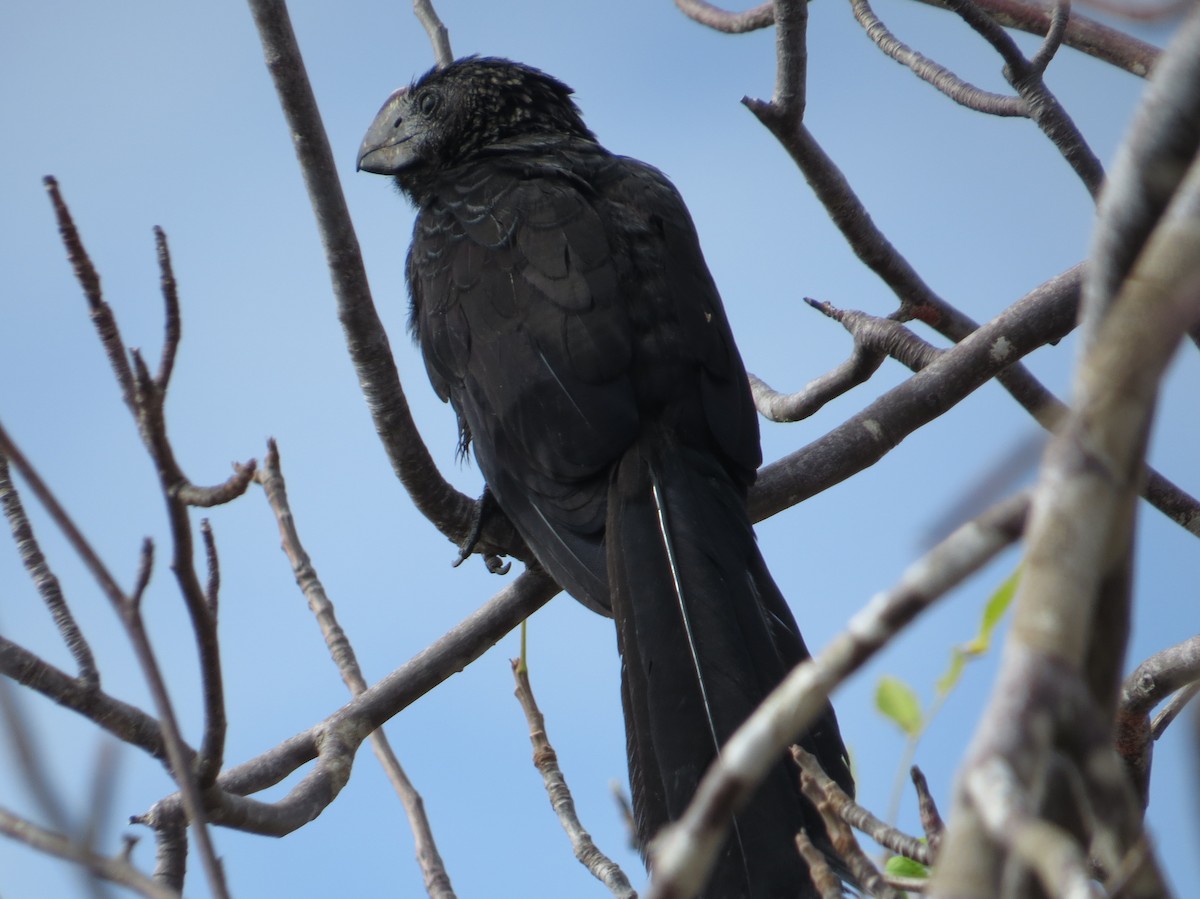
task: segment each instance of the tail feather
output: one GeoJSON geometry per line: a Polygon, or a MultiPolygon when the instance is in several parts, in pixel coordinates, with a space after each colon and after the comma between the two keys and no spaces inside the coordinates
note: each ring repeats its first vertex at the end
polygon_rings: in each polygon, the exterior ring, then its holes
{"type": "MultiPolygon", "coordinates": [[[[635,818],[643,845],[668,821],[680,817],[721,745],[793,666],[808,655],[791,613],[763,563],[745,509],[743,493],[711,455],[645,439],[630,449],[615,469],[610,482],[606,536],[609,582],[622,659],[622,687],[635,818]]],[[[705,895],[717,899],[789,899],[816,895],[794,845],[794,834],[803,826],[818,845],[829,846],[820,817],[800,793],[796,775],[781,761],[737,820],[705,895]]],[[[832,707],[804,742],[840,783],[851,785],[832,707]]]]}

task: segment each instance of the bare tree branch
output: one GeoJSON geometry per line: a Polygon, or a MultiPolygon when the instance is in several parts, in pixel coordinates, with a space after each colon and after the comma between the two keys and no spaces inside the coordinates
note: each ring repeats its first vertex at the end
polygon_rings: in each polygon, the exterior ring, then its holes
{"type": "Polygon", "coordinates": [[[223,868],[211,839],[202,794],[202,784],[199,772],[204,756],[199,757],[200,764],[193,766],[190,749],[183,739],[162,672],[145,630],[141,609],[141,598],[150,575],[153,555],[151,541],[145,540],[137,586],[130,595],[122,597],[118,607],[157,711],[167,756],[173,776],[180,789],[182,802],[194,831],[202,865],[211,890],[218,899],[228,899],[229,895],[223,868]]]}
{"type": "Polygon", "coordinates": [[[941,414],[1031,350],[1073,329],[1077,307],[1080,272],[1078,267],[1060,275],[1030,293],[913,376],[813,443],[763,467],[750,498],[751,517],[757,521],[781,511],[875,463],[917,428],[941,414]]]}
{"type": "MultiPolygon", "coordinates": [[[[319,624],[331,655],[352,695],[358,696],[368,688],[348,638],[337,621],[335,610],[300,539],[288,500],[276,442],[270,439],[267,456],[257,478],[266,495],[279,527],[282,546],[291,564],[295,578],[319,624]]],[[[422,871],[426,890],[431,899],[454,899],[455,894],[436,844],[422,798],[409,779],[382,729],[377,729],[369,736],[373,750],[403,804],[413,834],[417,859],[422,871]]]]}
{"type": "Polygon", "coordinates": [[[179,899],[180,895],[177,891],[163,886],[139,872],[123,858],[103,856],[76,844],[62,835],[42,828],[4,809],[0,809],[0,832],[37,850],[78,864],[101,878],[128,888],[148,899],[179,899]]]}
{"type": "Polygon", "coordinates": [[[8,521],[18,553],[24,566],[51,615],[56,627],[78,667],[78,678],[83,685],[98,690],[100,686],[100,677],[91,648],[81,631],[62,593],[61,585],[46,561],[26,513],[18,491],[12,481],[6,456],[0,451],[0,504],[8,521]]]}
{"type": "Polygon", "coordinates": [[[727,33],[743,33],[768,27],[774,23],[774,3],[766,2],[741,13],[729,12],[703,0],[676,0],[676,6],[687,16],[697,22],[713,29],[727,33]]]}
{"type": "Polygon", "coordinates": [[[1048,895],[1073,899],[1100,899],[1104,895],[1092,881],[1085,856],[1066,831],[1040,818],[1026,804],[1016,775],[997,759],[988,764],[970,768],[965,788],[980,812],[991,837],[1017,855],[1036,871],[1048,895]]]}
{"type": "MultiPolygon", "coordinates": [[[[256,757],[223,772],[207,796],[209,821],[241,830],[275,836],[284,836],[314,819],[332,802],[348,779],[356,751],[369,734],[447,678],[462,670],[560,591],[556,584],[538,571],[528,571],[415,657],[322,721],[256,757]],[[316,766],[282,799],[269,803],[245,798],[279,783],[302,766],[315,759],[316,766]]],[[[177,814],[180,800],[177,794],[161,800],[139,819],[152,822],[177,814]]]]}
{"type": "MultiPolygon", "coordinates": [[[[999,685],[977,731],[961,774],[950,828],[934,886],[937,895],[969,895],[994,879],[1011,854],[1027,864],[1033,861],[1017,846],[997,843],[997,824],[971,776],[980,771],[984,783],[1001,771],[1017,792],[1014,808],[1035,807],[1045,792],[1043,757],[1055,741],[1075,740],[1067,755],[1086,781],[1095,811],[1108,833],[1109,855],[1118,858],[1136,851],[1143,860],[1128,888],[1131,895],[1158,895],[1163,885],[1149,849],[1142,846],[1139,815],[1124,813],[1133,795],[1124,776],[1100,777],[1100,747],[1082,736],[1089,730],[1106,736],[1099,742],[1107,745],[1128,629],[1129,585],[1135,497],[1159,381],[1183,334],[1200,319],[1200,154],[1200,129],[1191,129],[1191,167],[1114,295],[1097,283],[1084,309],[1087,341],[1075,378],[1075,404],[1052,442],[1035,497],[1025,559],[999,685]],[[1027,706],[1013,708],[1018,695],[1027,706]]],[[[1173,119],[1200,116],[1200,92],[1194,85],[1162,86],[1159,81],[1189,68],[1172,58],[1200,59],[1199,11],[1168,49],[1142,114],[1173,119]]],[[[1137,194],[1137,174],[1124,164],[1113,173],[1115,196],[1137,194]]],[[[1108,200],[1101,204],[1101,216],[1117,214],[1108,200]]],[[[1178,158],[1178,147],[1162,148],[1167,160],[1178,158]]]]}
{"type": "MultiPolygon", "coordinates": [[[[878,461],[913,431],[940,415],[994,377],[1003,379],[1013,362],[1042,345],[1056,341],[1074,327],[1078,306],[1081,269],[1078,265],[1036,289],[953,348],[934,348],[891,319],[879,319],[860,312],[836,312],[835,316],[856,336],[856,355],[869,365],[875,352],[890,354],[921,373],[881,396],[855,416],[817,440],[761,469],[749,499],[753,521],[769,517],[847,478],[878,461]],[[873,441],[858,439],[865,429],[873,441]]],[[[821,405],[852,385],[847,363],[792,395],[780,394],[755,377],[750,380],[760,412],[772,420],[791,421],[813,414],[821,405]]],[[[1147,468],[1142,495],[1157,509],[1195,536],[1200,536],[1200,503],[1154,469],[1147,468]]],[[[1062,420],[1067,407],[1047,392],[1034,409],[1037,422],[1052,432],[1062,420]]]]}
{"type": "Polygon", "coordinates": [[[827,859],[812,843],[805,830],[801,829],[795,837],[798,850],[808,866],[809,874],[821,899],[843,899],[845,892],[842,881],[833,871],[827,859]]]}
{"type": "Polygon", "coordinates": [[[855,883],[869,895],[883,899],[901,899],[898,895],[883,879],[879,870],[862,849],[848,824],[845,814],[854,803],[841,789],[827,790],[825,785],[833,782],[823,774],[815,758],[796,744],[789,748],[793,758],[801,768],[800,779],[802,790],[821,816],[833,845],[855,883]]]}
{"type": "Polygon", "coordinates": [[[433,6],[432,0],[413,0],[414,14],[429,36],[433,49],[436,64],[439,68],[443,68],[453,62],[454,58],[450,43],[448,30],[442,22],[433,6]]]}
{"type": "Polygon", "coordinates": [[[920,818],[926,835],[926,843],[930,857],[936,859],[938,855],[945,829],[945,825],[939,812],[935,801],[929,789],[927,781],[921,769],[914,764],[909,772],[918,796],[920,818]]]}
{"type": "MultiPolygon", "coordinates": [[[[1149,74],[1160,52],[1156,47],[1084,16],[1074,14],[1070,18],[1062,40],[1067,46],[1141,77],[1149,74]]],[[[727,33],[742,33],[769,27],[774,21],[773,3],[767,2],[740,13],[728,12],[702,0],[676,0],[676,5],[690,18],[710,28],[727,33]]],[[[1052,28],[1053,8],[1022,0],[977,0],[977,5],[988,13],[1002,25],[1044,37],[1052,28]]],[[[944,9],[948,8],[944,0],[919,0],[924,3],[944,9]]]]}
{"type": "MultiPolygon", "coordinates": [[[[1062,40],[1067,46],[1141,77],[1148,77],[1162,51],[1152,45],[1082,15],[1072,14],[1062,40]]],[[[1040,36],[1046,36],[1052,28],[1053,6],[1022,0],[976,0],[976,5],[1003,26],[1040,36]]],[[[929,5],[945,9],[950,9],[945,0],[919,0],[929,5]]]]}
{"type": "MultiPolygon", "coordinates": [[[[335,163],[283,0],[249,0],[263,47],[264,56],[284,112],[324,246],[340,320],[361,387],[377,431],[395,471],[419,510],[455,543],[461,545],[471,529],[475,504],[445,481],[419,436],[403,391],[387,337],[372,301],[358,244],[342,192],[335,163]]],[[[519,546],[497,545],[488,531],[481,542],[480,549],[529,559],[519,546]]]]}
{"type": "MultiPolygon", "coordinates": [[[[1101,164],[1066,111],[1045,84],[1041,75],[1054,47],[1049,38],[1043,45],[1044,55],[1039,50],[1039,65],[1032,64],[1021,51],[1014,40],[994,18],[972,0],[945,0],[945,5],[958,14],[1000,54],[1005,64],[1004,75],[1025,103],[1027,114],[1054,144],[1095,198],[1105,177],[1101,164]]],[[[1055,32],[1053,19],[1047,35],[1053,36],[1055,32]]]]}
{"type": "Polygon", "coordinates": [[[951,71],[913,49],[895,37],[870,6],[869,0],[850,0],[856,19],[873,42],[887,55],[907,68],[958,104],[986,114],[1011,117],[1023,117],[1027,115],[1026,104],[1019,98],[987,91],[961,79],[951,71]]]}
{"type": "Polygon", "coordinates": [[[815,757],[798,745],[792,745],[789,750],[806,777],[814,781],[821,794],[830,803],[832,814],[850,826],[862,832],[884,848],[929,866],[934,858],[929,845],[880,820],[843,791],[820,767],[815,757]]]}
{"type": "MultiPolygon", "coordinates": [[[[535,766],[541,775],[552,806],[570,841],[575,857],[615,896],[625,899],[637,899],[637,895],[621,868],[598,848],[578,817],[570,790],[558,764],[557,755],[549,741],[543,716],[535,700],[522,651],[522,659],[511,661],[516,687],[514,692],[524,712],[529,728],[535,766]]],[[[522,639],[524,651],[524,630],[522,639]]]]}
{"type": "Polygon", "coordinates": [[[1200,687],[1200,635],[1154,654],[1143,662],[1125,680],[1117,712],[1114,742],[1137,790],[1144,810],[1148,804],[1153,744],[1171,718],[1160,726],[1158,720],[1152,725],[1149,713],[1160,703],[1176,693],[1182,706],[1200,687]]]}

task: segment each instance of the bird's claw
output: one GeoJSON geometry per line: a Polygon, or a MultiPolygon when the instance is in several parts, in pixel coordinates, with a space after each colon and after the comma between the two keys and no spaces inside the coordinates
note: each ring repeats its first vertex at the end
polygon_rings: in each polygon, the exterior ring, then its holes
{"type": "MultiPolygon", "coordinates": [[[[483,493],[475,502],[469,531],[464,541],[459,547],[458,557],[452,562],[452,567],[458,567],[475,552],[482,535],[487,518],[496,508],[494,499],[489,488],[485,485],[483,493]]],[[[511,568],[511,562],[504,562],[498,554],[483,552],[481,554],[488,571],[493,574],[506,575],[511,568]]]]}

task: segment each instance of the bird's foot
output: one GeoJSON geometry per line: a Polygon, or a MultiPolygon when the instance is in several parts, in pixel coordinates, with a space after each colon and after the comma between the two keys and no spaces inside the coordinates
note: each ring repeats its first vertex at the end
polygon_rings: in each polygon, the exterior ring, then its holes
{"type": "MultiPolygon", "coordinates": [[[[452,565],[457,568],[471,555],[475,552],[489,518],[500,512],[490,489],[485,485],[483,493],[475,502],[469,531],[465,540],[459,547],[459,553],[452,565]]],[[[511,567],[511,562],[504,562],[499,555],[485,551],[481,554],[490,573],[502,575],[507,574],[511,567]]]]}

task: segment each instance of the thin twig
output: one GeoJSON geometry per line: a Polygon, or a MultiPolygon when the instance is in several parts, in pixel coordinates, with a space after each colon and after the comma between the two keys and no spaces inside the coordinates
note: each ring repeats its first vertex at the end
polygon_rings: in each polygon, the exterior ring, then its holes
{"type": "MultiPolygon", "coordinates": [[[[909,434],[947,410],[993,377],[1003,382],[1011,374],[1013,361],[1069,332],[1076,323],[1082,267],[1076,266],[1040,286],[955,346],[937,351],[937,358],[930,363],[928,345],[914,336],[899,338],[898,326],[890,317],[863,332],[878,336],[881,349],[898,349],[897,358],[907,363],[914,360],[925,366],[916,376],[897,386],[818,440],[762,468],[750,496],[751,519],[760,521],[838,483],[881,459],[909,434]],[[873,438],[870,442],[860,439],[864,430],[873,438]]],[[[1147,467],[1141,494],[1150,504],[1194,536],[1200,536],[1200,502],[1155,470],[1147,467]]],[[[829,378],[813,382],[797,395],[784,396],[752,378],[757,403],[768,417],[786,420],[789,415],[807,414],[850,380],[829,378]]],[[[1031,378],[1007,382],[1010,388],[1021,382],[1045,394],[1021,394],[1019,398],[1043,427],[1052,432],[1064,418],[1066,407],[1031,378]]],[[[870,322],[869,315],[841,312],[848,322],[870,322]]]]}
{"type": "Polygon", "coordinates": [[[762,468],[750,497],[751,517],[756,521],[788,508],[875,463],[917,428],[940,415],[1001,372],[1006,372],[1016,359],[1073,328],[1077,311],[1080,274],[1078,267],[1055,277],[1003,311],[1000,315],[945,352],[923,370],[886,393],[818,440],[762,468]]]}
{"type": "Polygon", "coordinates": [[[833,812],[845,823],[865,834],[877,843],[890,851],[927,865],[932,864],[932,854],[928,845],[917,838],[883,822],[858,803],[824,772],[816,758],[798,745],[793,745],[790,750],[794,759],[808,778],[812,779],[830,804],[833,812]]]}
{"type": "Polygon", "coordinates": [[[211,838],[197,770],[191,763],[192,755],[183,739],[162,672],[146,632],[140,605],[141,593],[148,581],[152,558],[152,545],[148,539],[144,544],[138,586],[132,594],[123,598],[118,607],[155,706],[171,771],[180,791],[183,805],[193,830],[202,865],[210,888],[217,899],[228,899],[229,893],[222,865],[211,838]]]}
{"type": "Polygon", "coordinates": [[[831,305],[804,298],[809,305],[842,324],[854,339],[854,347],[849,358],[836,368],[814,380],[795,394],[782,394],[756,376],[749,376],[756,407],[761,415],[771,421],[790,422],[801,420],[817,412],[827,403],[867,380],[887,357],[896,358],[915,372],[929,365],[943,351],[929,344],[899,322],[890,318],[881,318],[857,311],[843,311],[831,305]]]}
{"type": "MultiPolygon", "coordinates": [[[[1028,115],[1052,142],[1075,171],[1093,197],[1097,196],[1104,179],[1103,167],[1072,120],[1042,80],[1042,70],[1029,62],[1014,40],[992,16],[972,0],[944,0],[944,5],[956,13],[1000,54],[1005,63],[1004,74],[1025,103],[1028,115]]],[[[1051,56],[1053,48],[1049,39],[1042,45],[1051,56]]],[[[1047,33],[1054,34],[1053,22],[1047,33]]]]}
{"type": "Polygon", "coordinates": [[[926,843],[930,860],[936,862],[945,829],[945,825],[924,775],[918,766],[913,765],[910,770],[910,775],[918,797],[918,807],[921,823],[926,836],[926,843]]]}
{"type": "Polygon", "coordinates": [[[791,746],[792,756],[800,766],[800,783],[802,791],[821,816],[832,844],[854,883],[858,884],[869,895],[884,899],[901,899],[883,880],[879,870],[862,849],[842,813],[850,799],[840,790],[838,800],[824,786],[832,781],[825,777],[812,775],[806,762],[819,770],[819,763],[799,746],[791,746]]]}
{"type": "Polygon", "coordinates": [[[180,899],[179,893],[162,885],[138,871],[121,856],[111,857],[103,856],[76,844],[62,835],[45,829],[4,809],[0,809],[0,832],[37,850],[78,864],[101,878],[128,888],[149,899],[180,899]]]}
{"type": "Polygon", "coordinates": [[[869,0],[850,0],[855,17],[870,39],[888,56],[908,68],[916,75],[960,105],[986,114],[1009,117],[1026,117],[1028,113],[1025,102],[1019,98],[987,91],[962,79],[951,71],[913,49],[895,37],[870,6],[869,0]]]}
{"type": "Polygon", "coordinates": [[[795,836],[798,851],[806,863],[810,877],[821,899],[843,899],[845,893],[842,882],[832,869],[823,853],[815,847],[805,831],[801,829],[795,836]]]}
{"type": "Polygon", "coordinates": [[[1160,712],[1154,717],[1151,727],[1152,738],[1157,741],[1178,715],[1200,691],[1200,682],[1194,682],[1173,694],[1160,712]]]}
{"type": "MultiPolygon", "coordinates": [[[[560,588],[541,572],[528,571],[416,656],[325,719],[250,760],[224,771],[207,795],[210,821],[240,830],[274,836],[285,836],[312,820],[334,800],[348,780],[357,750],[370,734],[416,700],[471,663],[558,593],[560,588]],[[247,798],[252,794],[278,784],[302,766],[315,759],[317,764],[282,798],[270,803],[247,798]]],[[[177,793],[161,800],[140,819],[152,824],[178,813],[180,798],[177,793]]]]}
{"type": "Polygon", "coordinates": [[[93,322],[101,338],[101,342],[118,382],[124,401],[132,414],[137,415],[133,377],[121,338],[111,309],[102,297],[99,276],[83,246],[72,217],[61,196],[57,180],[51,176],[46,176],[43,181],[52,202],[61,236],[77,278],[84,292],[93,322]]]}
{"type": "MultiPolygon", "coordinates": [[[[1062,40],[1067,46],[1141,77],[1148,76],[1161,52],[1157,47],[1087,17],[1073,13],[1062,40]]],[[[676,5],[690,18],[706,26],[725,33],[741,33],[769,27],[774,21],[773,3],[766,2],[740,13],[728,12],[702,0],[676,0],[676,5]]],[[[1051,27],[1052,10],[1046,6],[1024,0],[977,0],[978,5],[1003,25],[1039,36],[1045,36],[1051,27]]],[[[945,9],[944,0],[919,0],[926,4],[945,9]]]]}
{"type": "Polygon", "coordinates": [[[637,895],[621,868],[598,848],[578,817],[570,790],[558,764],[557,755],[549,741],[545,728],[545,721],[533,695],[527,669],[521,660],[511,660],[516,687],[514,692],[525,715],[533,748],[533,762],[541,775],[552,806],[571,843],[575,857],[615,896],[625,899],[636,899],[637,895]]]}
{"type": "Polygon", "coordinates": [[[164,302],[165,322],[163,348],[158,373],[155,379],[160,393],[165,393],[169,385],[179,344],[181,339],[181,318],[177,284],[173,271],[166,234],[162,228],[155,226],[154,231],[157,255],[160,271],[160,283],[164,302]]]}
{"type": "Polygon", "coordinates": [[[9,523],[15,545],[23,565],[51,615],[57,629],[77,665],[79,679],[82,684],[98,690],[100,686],[100,677],[91,648],[79,627],[62,593],[61,584],[44,557],[15,485],[11,479],[8,463],[4,453],[0,450],[0,504],[9,523]]]}
{"type": "MultiPolygon", "coordinates": [[[[337,620],[335,610],[301,542],[288,499],[277,446],[274,440],[270,440],[263,468],[257,476],[277,521],[284,551],[287,555],[297,582],[318,622],[332,658],[352,695],[360,695],[368,688],[352,646],[337,620]]],[[[376,729],[370,736],[373,750],[401,801],[413,833],[417,860],[421,868],[427,892],[432,899],[454,899],[455,895],[425,812],[423,799],[408,778],[382,729],[376,729]]]]}
{"type": "MultiPolygon", "coordinates": [[[[216,622],[197,577],[193,562],[193,543],[186,498],[190,483],[179,468],[167,435],[164,408],[166,386],[180,332],[177,296],[166,241],[160,229],[156,235],[165,306],[166,340],[159,379],[152,376],[140,352],[133,349],[126,358],[119,327],[110,307],[103,299],[97,275],[53,178],[44,179],[59,223],[60,232],[91,311],[93,323],[144,444],[155,466],[167,507],[173,547],[172,568],[190,618],[200,662],[205,712],[205,729],[196,771],[201,788],[210,784],[222,765],[226,726],[223,687],[216,622]]],[[[120,610],[122,593],[105,571],[102,585],[114,606],[120,610]]],[[[103,568],[98,559],[86,560],[95,577],[103,568]]],[[[61,528],[70,521],[62,514],[55,519],[61,528]]],[[[249,475],[238,472],[233,480],[249,475]]]]}
{"type": "Polygon", "coordinates": [[[147,713],[69,675],[28,650],[0,635],[0,673],[63,707],[79,714],[125,743],[143,750],[153,758],[165,760],[165,751],[158,723],[147,713]]]}

